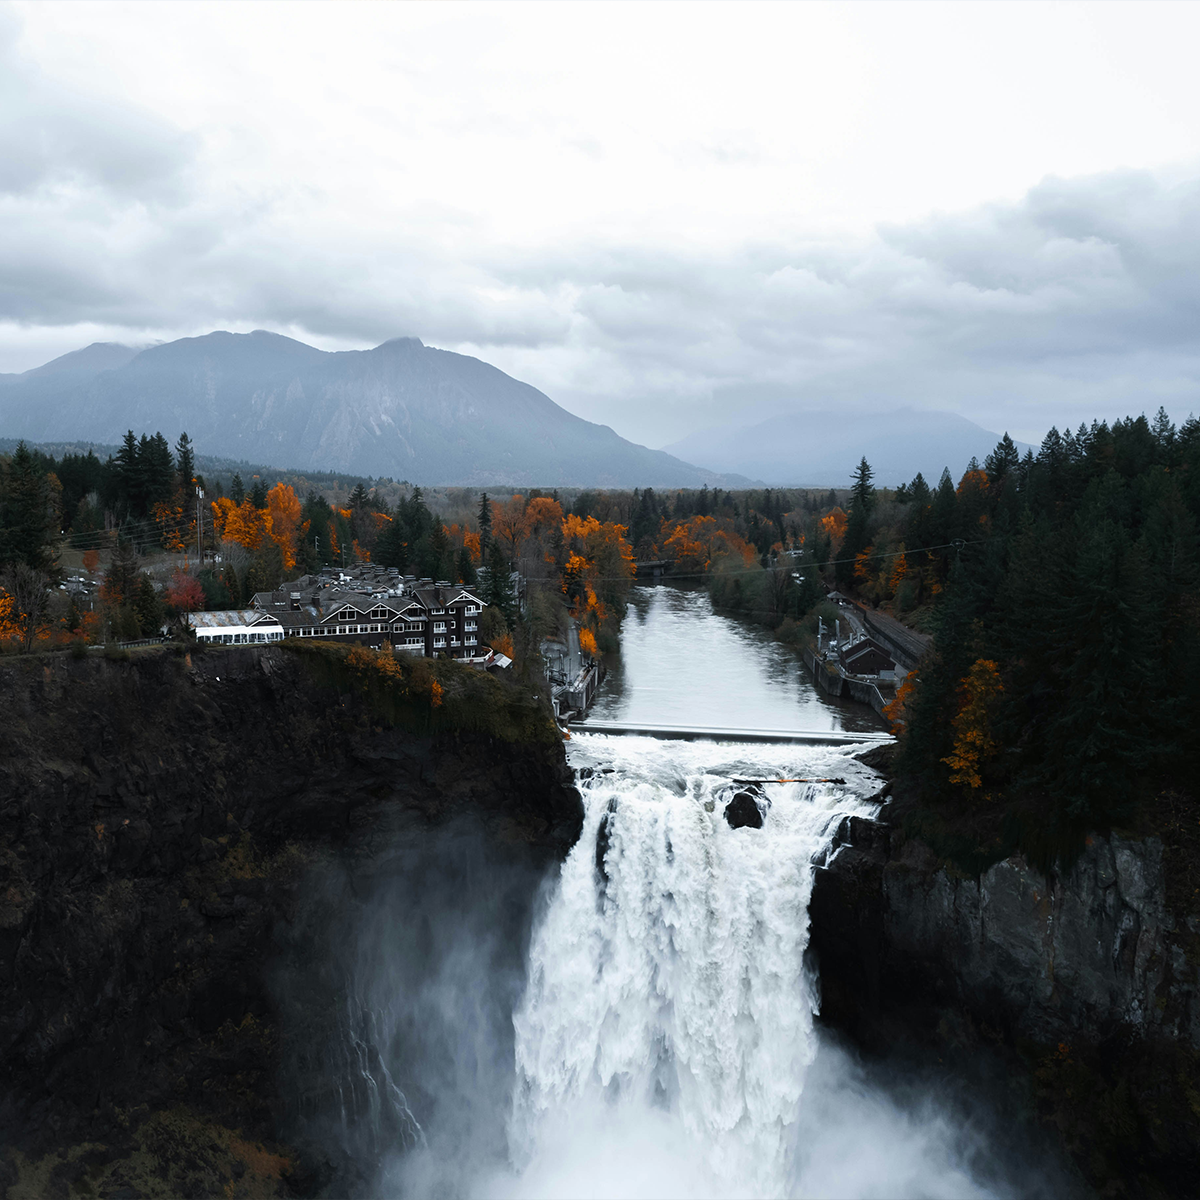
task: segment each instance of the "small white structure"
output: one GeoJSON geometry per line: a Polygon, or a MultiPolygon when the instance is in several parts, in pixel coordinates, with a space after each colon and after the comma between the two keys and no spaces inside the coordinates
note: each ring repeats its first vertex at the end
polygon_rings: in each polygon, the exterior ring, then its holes
{"type": "Polygon", "coordinates": [[[282,625],[272,615],[255,609],[195,612],[190,616],[197,640],[225,644],[244,644],[280,641],[284,636],[282,625]]]}

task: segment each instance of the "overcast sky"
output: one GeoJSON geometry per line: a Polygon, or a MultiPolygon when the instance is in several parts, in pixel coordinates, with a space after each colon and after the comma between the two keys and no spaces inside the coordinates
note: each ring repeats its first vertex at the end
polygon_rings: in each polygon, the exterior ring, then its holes
{"type": "Polygon", "coordinates": [[[1165,406],[1178,420],[1200,406],[1200,6],[1137,4],[370,4],[14,4],[0,6],[0,371],[21,371],[96,339],[140,343],[222,329],[272,328],[329,349],[362,348],[399,334],[479,356],[539,387],[571,410],[654,447],[741,412],[747,420],[784,406],[872,411],[906,405],[949,409],[1031,441],[1049,427],[1165,406]]]}

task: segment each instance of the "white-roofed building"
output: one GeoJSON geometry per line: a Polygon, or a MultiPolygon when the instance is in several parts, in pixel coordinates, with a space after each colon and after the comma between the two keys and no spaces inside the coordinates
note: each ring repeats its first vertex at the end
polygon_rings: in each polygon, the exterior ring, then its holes
{"type": "Polygon", "coordinates": [[[271,614],[253,608],[238,610],[204,611],[191,614],[191,623],[198,640],[222,644],[246,644],[279,641],[285,637],[281,623],[271,614]]]}

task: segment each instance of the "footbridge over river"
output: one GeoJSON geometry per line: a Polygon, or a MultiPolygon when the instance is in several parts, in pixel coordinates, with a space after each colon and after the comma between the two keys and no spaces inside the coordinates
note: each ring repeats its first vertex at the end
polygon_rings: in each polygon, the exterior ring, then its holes
{"type": "Polygon", "coordinates": [[[585,733],[652,737],[657,739],[698,741],[703,740],[757,743],[784,743],[826,745],[843,745],[867,743],[884,744],[895,740],[890,734],[873,732],[850,732],[834,730],[794,730],[678,725],[589,719],[572,725],[572,733],[585,733]]]}

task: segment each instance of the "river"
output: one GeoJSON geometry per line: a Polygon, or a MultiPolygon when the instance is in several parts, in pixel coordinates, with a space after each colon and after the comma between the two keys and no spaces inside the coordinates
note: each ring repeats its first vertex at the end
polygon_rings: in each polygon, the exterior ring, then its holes
{"type": "Polygon", "coordinates": [[[884,723],[869,707],[827,696],[816,688],[797,655],[760,626],[715,613],[706,590],[662,586],[633,588],[621,632],[621,653],[614,660],[591,714],[596,719],[703,727],[836,730],[876,733],[886,728],[884,723]]]}
{"type": "MultiPolygon", "coordinates": [[[[476,1017],[454,1026],[455,1072],[474,1079],[470,1111],[503,1106],[502,1146],[483,1151],[479,1135],[438,1144],[437,1129],[385,1169],[380,1193],[529,1197],[807,1197],[968,1197],[1055,1194],[1040,1172],[1014,1168],[993,1146],[977,1112],[934,1084],[880,1078],[821,1033],[814,1020],[820,992],[805,954],[815,864],[846,814],[871,815],[878,778],[853,757],[856,747],[668,740],[576,732],[568,749],[586,806],[583,833],[559,871],[545,883],[511,1009],[504,1010],[512,1036],[483,1038],[476,1017]],[[762,824],[732,826],[725,811],[738,792],[748,792],[762,824]],[[500,1041],[509,1066],[487,1078],[479,1065],[500,1041]],[[799,781],[745,785],[742,779],[799,781]]],[[[634,722],[879,732],[880,722],[872,711],[829,700],[813,688],[796,656],[760,629],[714,612],[705,593],[666,586],[633,590],[621,653],[597,699],[596,717],[634,722]]],[[[441,992],[443,1009],[479,1011],[476,982],[441,992]]],[[[413,1122],[435,1121],[422,1107],[414,1103],[413,1122]]]]}

